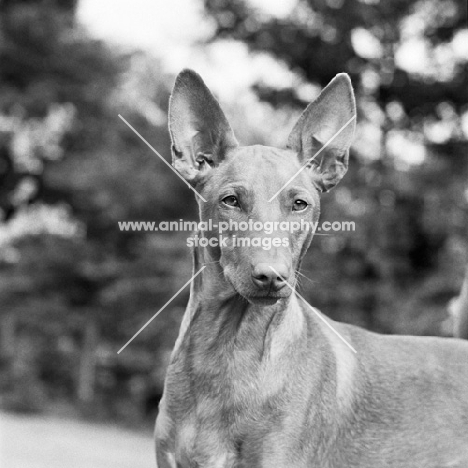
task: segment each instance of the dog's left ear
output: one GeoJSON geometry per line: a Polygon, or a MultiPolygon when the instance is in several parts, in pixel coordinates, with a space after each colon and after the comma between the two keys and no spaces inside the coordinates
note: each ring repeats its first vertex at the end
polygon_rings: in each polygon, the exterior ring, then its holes
{"type": "Polygon", "coordinates": [[[192,70],[184,70],[177,76],[170,100],[169,113],[169,126],[172,142],[173,165],[187,181],[197,184],[212,166],[217,166],[224,157],[227,149],[238,145],[236,138],[218,102],[206,86],[200,76],[192,70]]]}
{"type": "Polygon", "coordinates": [[[325,192],[334,187],[346,173],[348,167],[349,149],[353,139],[356,122],[356,108],[354,95],[350,79],[347,74],[342,73],[337,75],[322,91],[318,98],[308,106],[301,116],[290,134],[287,147],[298,153],[301,162],[310,166],[314,172],[314,179],[316,179],[320,189],[325,192]]]}

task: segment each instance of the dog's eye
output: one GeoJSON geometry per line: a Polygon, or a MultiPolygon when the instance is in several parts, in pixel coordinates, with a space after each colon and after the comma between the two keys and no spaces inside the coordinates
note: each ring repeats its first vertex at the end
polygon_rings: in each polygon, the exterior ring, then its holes
{"type": "Polygon", "coordinates": [[[240,206],[239,205],[238,199],[234,196],[227,196],[221,201],[225,204],[229,206],[236,207],[240,206]]]}
{"type": "Polygon", "coordinates": [[[297,199],[299,200],[295,200],[293,206],[293,211],[303,211],[308,207],[308,203],[303,200],[297,199]]]}

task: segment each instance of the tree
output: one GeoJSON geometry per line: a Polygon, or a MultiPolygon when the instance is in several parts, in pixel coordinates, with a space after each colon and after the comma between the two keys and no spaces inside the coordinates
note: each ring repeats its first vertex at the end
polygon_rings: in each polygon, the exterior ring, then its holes
{"type": "MultiPolygon", "coordinates": [[[[0,315],[4,353],[15,368],[15,353],[20,339],[35,344],[22,372],[34,376],[36,386],[45,385],[51,394],[64,393],[70,398],[78,398],[86,407],[96,401],[96,365],[102,365],[108,346],[116,350],[168,299],[188,266],[188,254],[174,235],[156,238],[150,233],[125,233],[119,231],[117,221],[180,218],[191,208],[185,200],[192,195],[183,183],[174,182],[173,175],[124,124],[117,116],[120,112],[168,158],[170,148],[165,119],[169,91],[168,77],[162,73],[159,62],[138,54],[123,55],[101,42],[90,38],[74,21],[72,2],[11,1],[0,4],[0,59],[0,111],[3,139],[0,154],[0,206],[6,213],[1,226],[0,275],[3,286],[0,292],[0,315]]],[[[176,308],[176,316],[166,315],[159,320],[159,327],[142,336],[138,352],[145,346],[156,352],[168,346],[175,329],[174,321],[180,314],[176,308]]],[[[130,347],[120,360],[135,368],[134,350],[130,347]]],[[[17,374],[13,379],[13,395],[24,383],[17,374]]]]}

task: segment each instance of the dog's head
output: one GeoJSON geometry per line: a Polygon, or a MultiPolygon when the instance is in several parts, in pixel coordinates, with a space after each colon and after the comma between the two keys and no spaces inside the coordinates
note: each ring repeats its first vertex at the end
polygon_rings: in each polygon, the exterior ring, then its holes
{"type": "Polygon", "coordinates": [[[226,279],[238,293],[253,303],[272,303],[291,294],[291,289],[284,286],[295,284],[295,272],[313,237],[313,226],[317,223],[320,212],[320,194],[333,188],[347,171],[349,150],[355,127],[355,101],[349,77],[344,74],[337,75],[314,102],[308,106],[291,132],[285,150],[262,146],[240,146],[220,106],[198,74],[190,70],[184,70],[178,75],[170,101],[169,124],[172,141],[173,166],[199,193],[201,221],[208,222],[211,218],[213,228],[203,233],[212,258],[219,261],[226,279]]]}

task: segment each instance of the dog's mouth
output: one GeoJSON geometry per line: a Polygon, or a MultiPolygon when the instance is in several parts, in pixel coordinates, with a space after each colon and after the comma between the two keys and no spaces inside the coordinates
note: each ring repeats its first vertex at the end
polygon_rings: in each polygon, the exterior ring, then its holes
{"type": "Polygon", "coordinates": [[[254,295],[244,296],[247,300],[249,302],[254,305],[261,305],[266,306],[275,304],[283,299],[285,299],[291,295],[286,293],[280,294],[276,293],[271,293],[266,295],[254,295]]]}

